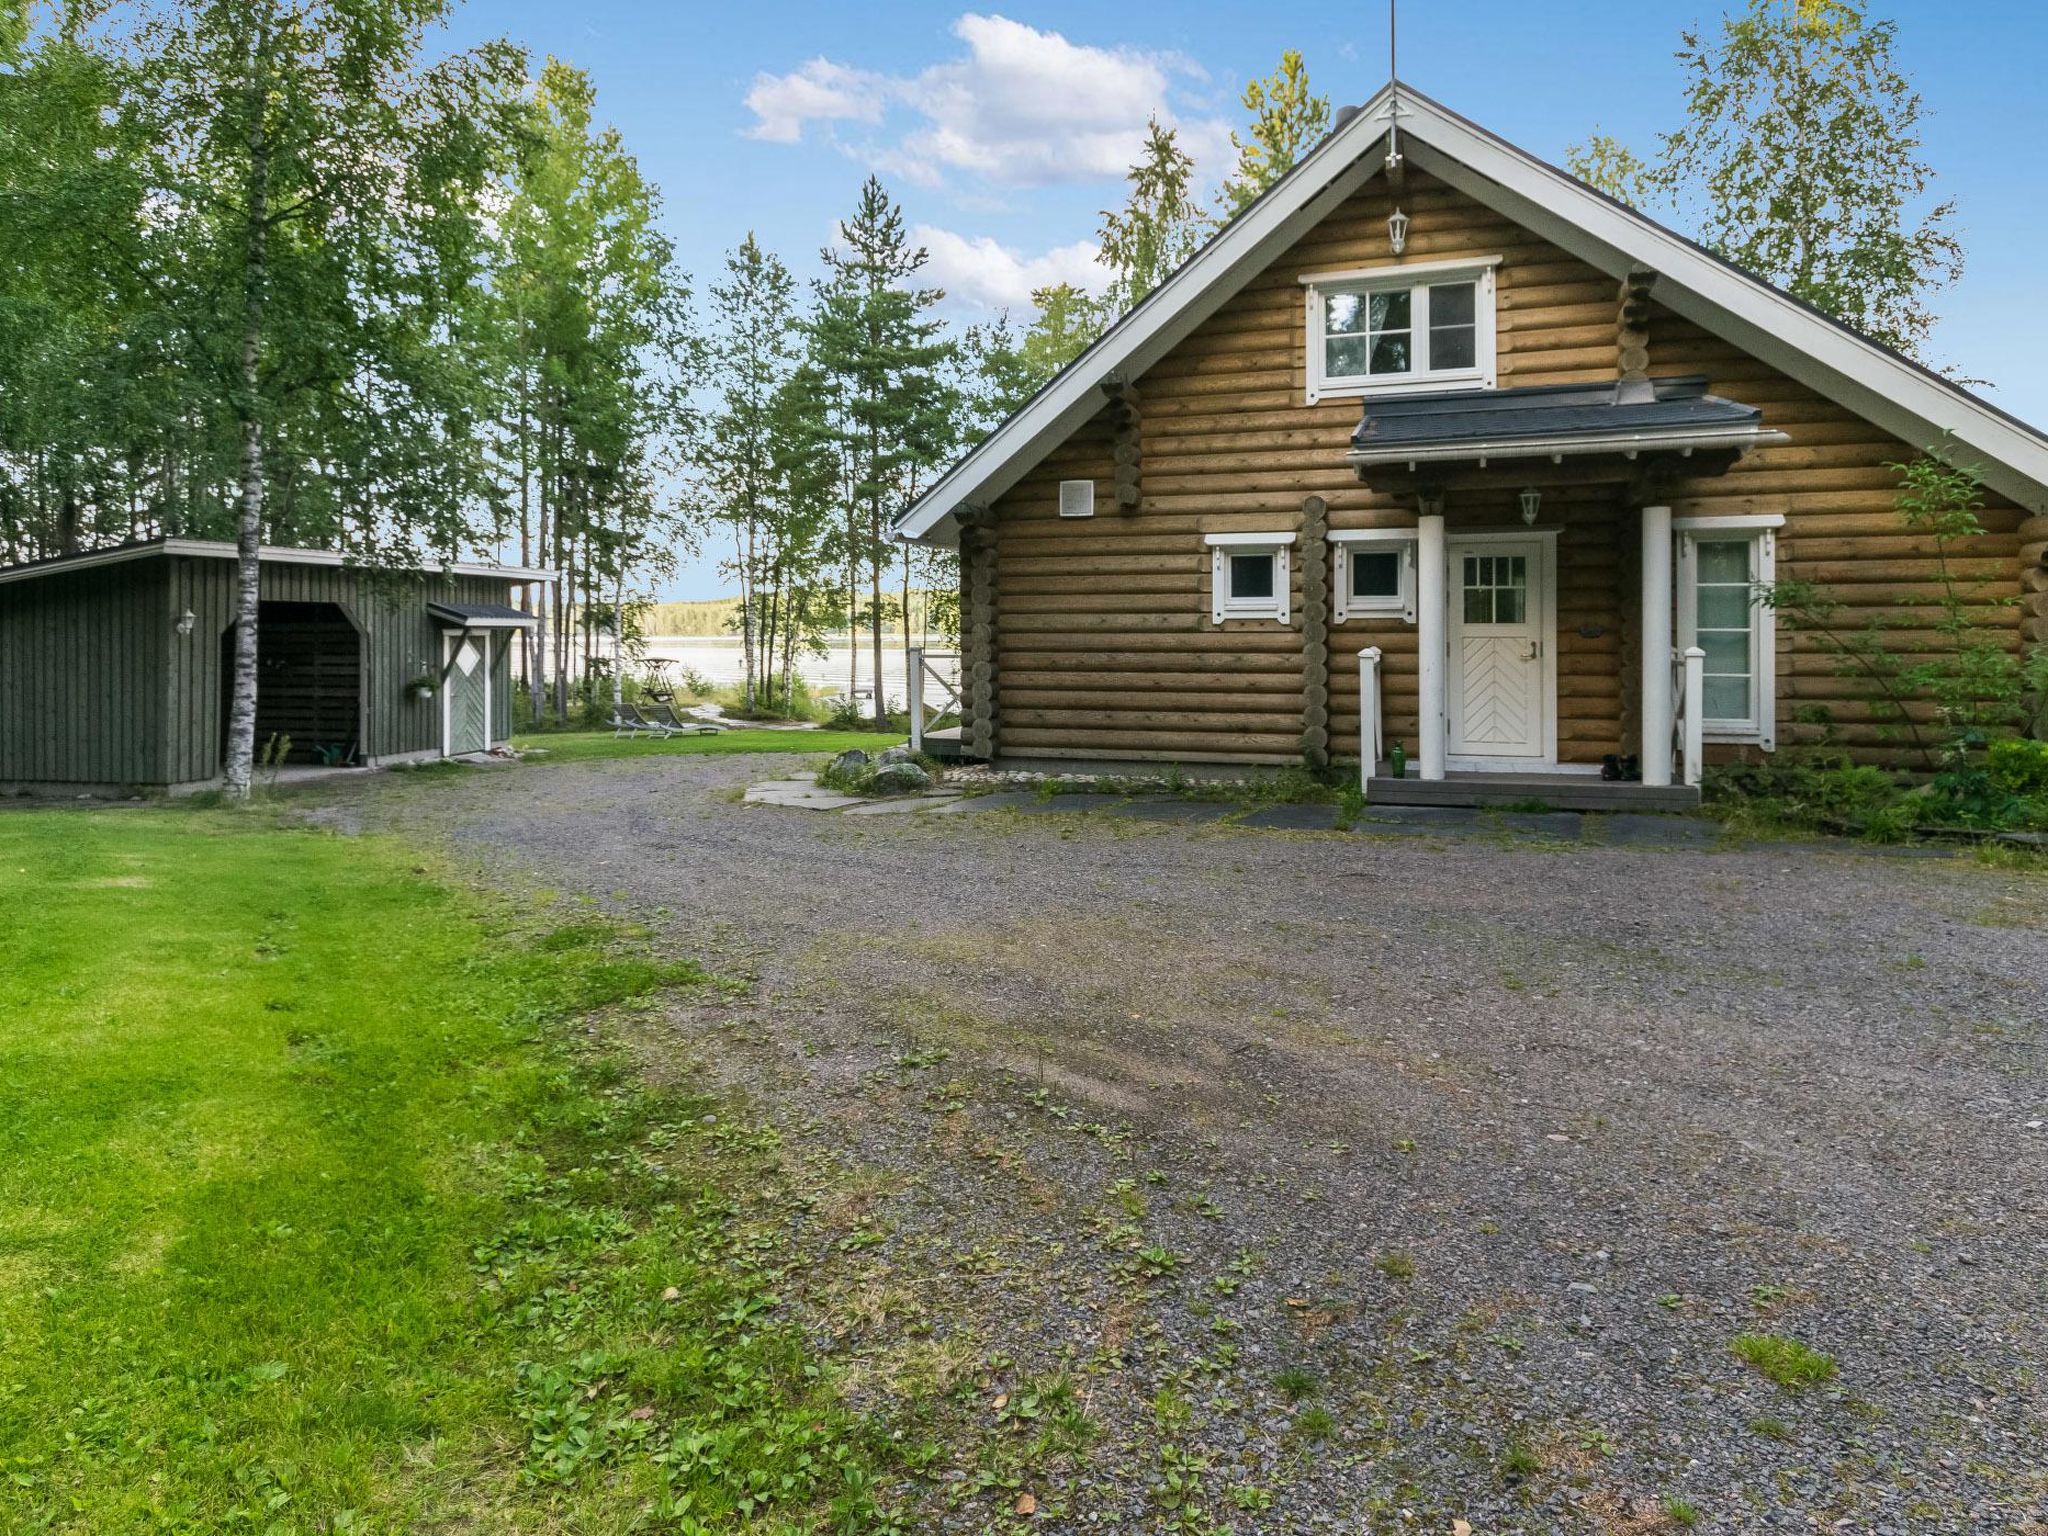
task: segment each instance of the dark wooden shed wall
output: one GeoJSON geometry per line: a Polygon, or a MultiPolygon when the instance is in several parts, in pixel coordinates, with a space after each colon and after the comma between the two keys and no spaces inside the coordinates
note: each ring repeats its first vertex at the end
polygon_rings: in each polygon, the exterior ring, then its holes
{"type": "MultiPolygon", "coordinates": [[[[210,780],[220,772],[223,699],[222,639],[234,615],[235,562],[211,557],[155,556],[0,585],[0,782],[173,786],[210,780]],[[190,636],[175,634],[176,618],[188,609],[196,616],[190,636]]],[[[363,633],[364,755],[380,760],[437,752],[441,744],[441,699],[409,700],[403,686],[415,676],[441,674],[441,629],[426,615],[427,602],[510,602],[513,585],[500,577],[382,576],[336,567],[269,561],[262,568],[262,600],[336,603],[363,633]]],[[[509,735],[510,676],[502,656],[493,659],[491,713],[494,739],[509,735]]]]}
{"type": "Polygon", "coordinates": [[[166,561],[145,560],[71,572],[0,586],[0,781],[36,781],[117,785],[167,783],[162,679],[175,611],[168,602],[166,561]]]}

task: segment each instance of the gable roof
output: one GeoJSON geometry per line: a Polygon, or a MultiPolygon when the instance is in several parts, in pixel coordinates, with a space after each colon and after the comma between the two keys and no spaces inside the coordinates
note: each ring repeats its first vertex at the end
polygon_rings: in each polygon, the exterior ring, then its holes
{"type": "MultiPolygon", "coordinates": [[[[239,552],[234,542],[165,537],[8,566],[0,566],[0,583],[37,578],[45,575],[158,556],[174,555],[198,558],[236,559],[239,552]]],[[[514,583],[551,579],[555,573],[546,569],[509,566],[485,562],[446,562],[430,558],[419,567],[424,573],[503,579],[514,583]]],[[[366,568],[362,563],[341,552],[266,545],[259,549],[259,562],[336,567],[366,568]]]]}
{"type": "Polygon", "coordinates": [[[1952,437],[1989,486],[2034,512],[2048,511],[2048,435],[1519,148],[1398,81],[1384,88],[951,468],[905,511],[896,528],[900,538],[951,543],[954,509],[998,497],[1100,408],[1105,377],[1133,378],[1154,364],[1347,197],[1381,172],[1389,125],[1398,124],[1401,150],[1408,162],[1618,279],[1637,266],[1657,271],[1656,301],[1916,447],[1952,437]]]}

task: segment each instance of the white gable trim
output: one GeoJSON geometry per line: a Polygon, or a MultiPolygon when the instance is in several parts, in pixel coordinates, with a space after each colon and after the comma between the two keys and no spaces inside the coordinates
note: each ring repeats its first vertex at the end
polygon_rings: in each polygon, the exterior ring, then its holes
{"type": "Polygon", "coordinates": [[[1101,407],[1098,385],[1107,374],[1141,374],[1275,259],[1282,251],[1376,173],[1390,104],[1398,96],[1403,151],[1415,165],[1618,278],[1638,264],[1657,271],[1656,300],[1919,449],[1951,436],[1971,454],[1988,485],[2035,512],[2048,511],[2048,437],[1953,384],[1853,332],[1404,86],[1388,86],[912,504],[897,530],[903,538],[952,542],[951,512],[963,504],[985,504],[1009,488],[1101,407]]]}
{"type": "Polygon", "coordinates": [[[2048,510],[2048,436],[1883,346],[1873,343],[1781,291],[1732,267],[1688,240],[1405,88],[1403,121],[1411,163],[1618,278],[1635,264],[1658,272],[1655,300],[1904,440],[1912,449],[1929,448],[1948,435],[1983,458],[1977,465],[1987,484],[2034,511],[2048,510]]]}
{"type": "Polygon", "coordinates": [[[1332,133],[1284,178],[1221,231],[912,504],[896,528],[900,538],[950,543],[955,534],[950,515],[961,505],[986,503],[1006,490],[1106,403],[1098,387],[1109,374],[1137,375],[1162,358],[1229,299],[1380,170],[1385,129],[1374,107],[1367,107],[1332,133]]]}

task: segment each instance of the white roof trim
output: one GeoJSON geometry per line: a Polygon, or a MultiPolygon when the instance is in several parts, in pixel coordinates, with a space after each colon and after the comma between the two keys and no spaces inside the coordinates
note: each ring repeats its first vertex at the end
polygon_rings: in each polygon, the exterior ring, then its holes
{"type": "Polygon", "coordinates": [[[1918,448],[1950,436],[1974,455],[1987,484],[2035,512],[2048,511],[2048,436],[1922,367],[1875,344],[1410,89],[1395,83],[1378,94],[913,503],[897,528],[901,538],[947,537],[951,511],[964,504],[985,504],[1009,488],[1102,404],[1096,386],[1108,373],[1141,374],[1339,202],[1381,169],[1373,148],[1383,139],[1389,108],[1397,103],[1403,150],[1412,163],[1618,278],[1639,264],[1659,273],[1655,299],[1918,448]]]}
{"type": "Polygon", "coordinates": [[[1930,447],[1947,435],[1985,458],[1978,466],[1987,484],[2035,511],[2048,510],[2048,435],[1707,252],[1695,243],[1581,183],[1430,100],[1401,86],[1403,135],[1413,164],[1618,277],[1636,264],[1658,272],[1653,299],[1919,448],[1930,447]]]}
{"type": "MultiPolygon", "coordinates": [[[[238,547],[231,542],[172,538],[0,568],[0,583],[161,555],[230,559],[238,557],[238,547]]],[[[493,578],[519,582],[553,579],[553,571],[545,569],[470,562],[442,562],[429,559],[419,568],[427,573],[493,578]]],[[[265,545],[258,550],[261,562],[375,569],[338,552],[265,545]]]]}
{"type": "Polygon", "coordinates": [[[986,503],[1012,486],[1050,450],[1107,403],[1097,387],[1108,374],[1139,374],[1161,358],[1288,247],[1381,169],[1379,157],[1368,152],[1385,137],[1385,128],[1368,108],[1356,114],[1185,263],[945,474],[909,508],[895,530],[903,539],[923,539],[941,528],[958,506],[986,503]]]}

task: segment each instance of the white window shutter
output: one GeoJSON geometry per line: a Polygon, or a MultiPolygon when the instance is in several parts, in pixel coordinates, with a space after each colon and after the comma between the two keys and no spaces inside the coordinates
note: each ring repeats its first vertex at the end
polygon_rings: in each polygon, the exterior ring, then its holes
{"type": "Polygon", "coordinates": [[[1226,552],[1220,546],[1212,550],[1212,595],[1213,623],[1220,626],[1224,621],[1228,574],[1226,552]]]}
{"type": "Polygon", "coordinates": [[[1094,482],[1090,480],[1062,480],[1059,486],[1059,516],[1063,518],[1082,518],[1094,516],[1094,482]]]}
{"type": "Polygon", "coordinates": [[[1290,550],[1284,544],[1275,551],[1275,595],[1278,606],[1278,621],[1283,624],[1290,623],[1291,601],[1290,574],[1290,550]]]}

